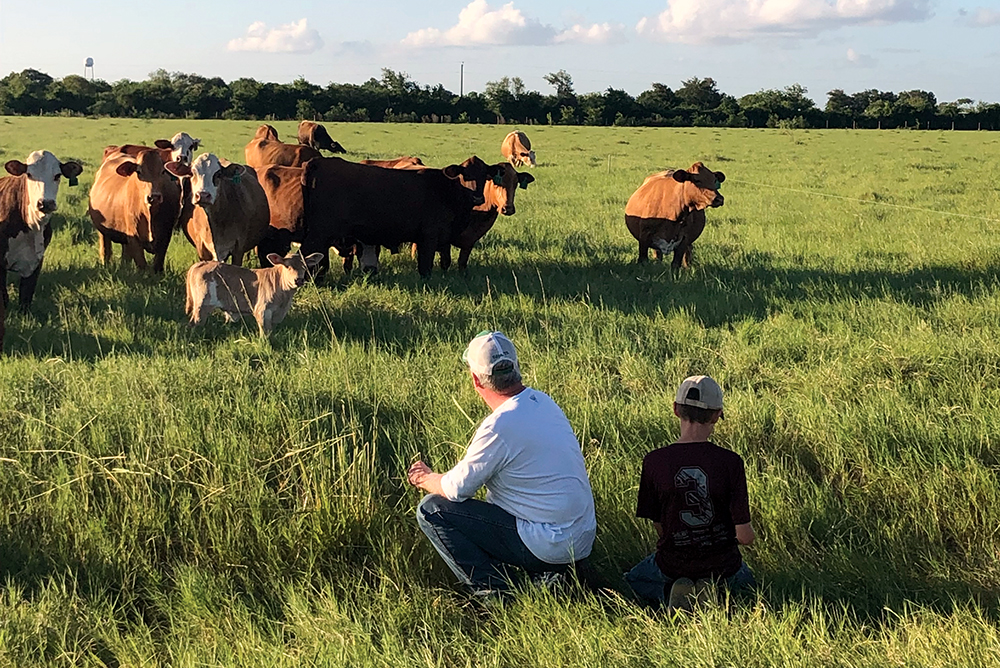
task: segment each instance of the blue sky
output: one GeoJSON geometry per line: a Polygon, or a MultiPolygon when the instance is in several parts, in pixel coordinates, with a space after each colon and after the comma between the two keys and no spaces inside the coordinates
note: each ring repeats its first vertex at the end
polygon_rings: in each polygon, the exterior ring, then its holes
{"type": "Polygon", "coordinates": [[[27,2],[0,0],[0,75],[30,67],[58,76],[82,72],[85,57],[95,58],[97,76],[106,80],[141,79],[157,68],[233,79],[244,76],[273,81],[289,81],[300,75],[321,85],[331,81],[360,82],[379,74],[381,66],[405,71],[422,84],[440,83],[458,92],[460,62],[465,61],[465,90],[482,90],[485,82],[505,75],[522,77],[530,89],[551,90],[541,77],[560,68],[571,73],[578,93],[617,87],[636,95],[656,80],[674,88],[690,76],[713,77],[723,91],[736,95],[799,83],[822,105],[830,89],[932,90],[942,102],[964,97],[1000,102],[1000,0],[627,0],[596,2],[559,0],[355,1],[256,0],[199,2],[180,0],[157,3],[117,0],[27,2]]]}

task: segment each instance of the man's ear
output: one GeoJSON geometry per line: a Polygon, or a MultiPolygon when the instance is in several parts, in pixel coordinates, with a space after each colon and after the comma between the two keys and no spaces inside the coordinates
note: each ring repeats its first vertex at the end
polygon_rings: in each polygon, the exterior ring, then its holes
{"type": "Polygon", "coordinates": [[[675,416],[680,417],[680,413],[679,410],[678,405],[675,401],[673,404],[673,411],[675,416]]]}
{"type": "Polygon", "coordinates": [[[470,369],[469,372],[472,378],[474,383],[474,387],[477,389],[483,389],[483,386],[480,381],[478,377],[470,369]]]}

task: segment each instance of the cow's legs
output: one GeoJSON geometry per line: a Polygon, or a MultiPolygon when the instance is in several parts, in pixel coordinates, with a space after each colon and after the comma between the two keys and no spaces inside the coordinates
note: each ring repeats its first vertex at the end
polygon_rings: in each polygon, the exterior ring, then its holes
{"type": "Polygon", "coordinates": [[[371,245],[365,245],[357,244],[355,250],[361,245],[360,266],[364,273],[373,274],[377,274],[379,267],[379,259],[381,247],[377,244],[371,245]]]}
{"type": "Polygon", "coordinates": [[[112,261],[113,242],[102,232],[98,231],[99,251],[99,257],[103,265],[106,265],[112,261]]]}
{"type": "Polygon", "coordinates": [[[440,267],[443,273],[447,272],[451,265],[452,260],[451,253],[451,245],[447,244],[439,249],[439,261],[440,267]]]}
{"type": "Polygon", "coordinates": [[[418,271],[421,277],[426,278],[430,277],[432,272],[436,245],[426,239],[418,243],[417,254],[417,259],[418,271]]]}
{"type": "Polygon", "coordinates": [[[133,261],[138,269],[145,271],[148,267],[143,246],[138,240],[130,239],[124,245],[122,258],[124,264],[129,260],[133,261]]]}
{"type": "MultiPolygon", "coordinates": [[[[41,261],[38,266],[32,274],[26,277],[21,278],[19,284],[19,305],[22,312],[27,312],[30,307],[42,267],[41,261]]],[[[6,280],[4,280],[4,291],[6,295],[6,280]]]]}
{"type": "Polygon", "coordinates": [[[641,242],[639,243],[638,258],[637,262],[641,264],[647,262],[649,258],[648,257],[649,246],[641,242]]]}
{"type": "Polygon", "coordinates": [[[458,266],[460,271],[464,273],[467,269],[468,262],[471,254],[472,246],[468,246],[460,249],[458,260],[458,266]]]}
{"type": "Polygon", "coordinates": [[[675,248],[672,266],[674,269],[683,268],[688,268],[692,265],[693,251],[693,244],[689,244],[675,248]]]}

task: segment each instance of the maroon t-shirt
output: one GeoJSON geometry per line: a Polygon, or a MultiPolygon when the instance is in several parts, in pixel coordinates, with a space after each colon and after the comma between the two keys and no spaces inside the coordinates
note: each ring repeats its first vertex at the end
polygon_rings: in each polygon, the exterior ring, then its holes
{"type": "Polygon", "coordinates": [[[735,534],[735,525],[750,523],[750,516],[744,462],[738,454],[708,442],[694,443],[675,443],[651,452],[644,458],[638,495],[637,516],[661,523],[664,533],[657,543],[656,563],[665,575],[672,578],[687,577],[694,579],[707,577],[724,578],[733,575],[740,568],[742,560],[735,534]]]}

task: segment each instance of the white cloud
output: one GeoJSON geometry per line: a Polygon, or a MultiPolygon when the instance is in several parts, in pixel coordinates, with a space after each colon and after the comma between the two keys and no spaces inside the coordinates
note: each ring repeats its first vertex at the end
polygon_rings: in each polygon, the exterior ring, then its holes
{"type": "Polygon", "coordinates": [[[306,17],[298,21],[269,29],[265,23],[260,21],[255,22],[249,26],[246,36],[230,40],[227,48],[231,51],[251,51],[273,53],[300,53],[305,54],[314,52],[323,47],[323,41],[318,32],[308,27],[306,17]]]}
{"type": "Polygon", "coordinates": [[[991,9],[984,7],[978,7],[972,11],[970,16],[964,9],[959,12],[964,18],[964,22],[968,25],[974,27],[984,27],[1000,25],[1000,11],[991,9]]]}
{"type": "Polygon", "coordinates": [[[589,44],[600,44],[619,43],[625,41],[625,30],[623,25],[605,23],[588,26],[577,24],[555,36],[554,41],[558,43],[571,42],[589,44]]]}
{"type": "Polygon", "coordinates": [[[641,18],[636,27],[636,32],[667,41],[690,43],[733,42],[747,41],[760,36],[795,37],[815,35],[823,31],[846,26],[923,20],[930,16],[930,0],[668,0],[668,7],[657,16],[641,18]]]}
{"type": "Polygon", "coordinates": [[[577,24],[561,32],[552,26],[526,16],[510,2],[496,9],[492,8],[486,0],[473,0],[460,12],[457,24],[445,30],[429,27],[410,33],[401,41],[404,45],[416,47],[437,46],[514,45],[544,45],[573,42],[591,44],[605,44],[624,40],[624,26],[604,23],[590,26],[577,24]]]}
{"type": "Polygon", "coordinates": [[[847,48],[846,59],[852,64],[858,67],[869,68],[874,67],[876,63],[875,59],[868,55],[858,53],[852,48],[847,48]]]}

